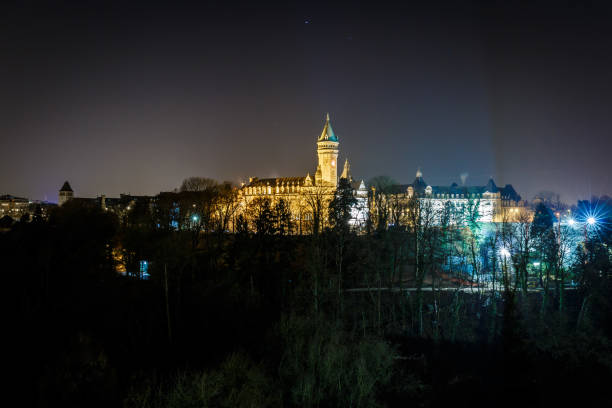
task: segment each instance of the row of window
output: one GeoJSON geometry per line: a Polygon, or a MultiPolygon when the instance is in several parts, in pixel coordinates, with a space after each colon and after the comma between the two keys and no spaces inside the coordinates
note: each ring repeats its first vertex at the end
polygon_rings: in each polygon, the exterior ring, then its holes
{"type": "MultiPolygon", "coordinates": [[[[247,187],[247,193],[252,195],[253,194],[272,194],[272,186],[258,186],[256,187],[247,187]]],[[[284,185],[274,187],[276,193],[294,193],[299,191],[300,186],[292,184],[284,186],[286,185],[282,184],[284,185]]]]}

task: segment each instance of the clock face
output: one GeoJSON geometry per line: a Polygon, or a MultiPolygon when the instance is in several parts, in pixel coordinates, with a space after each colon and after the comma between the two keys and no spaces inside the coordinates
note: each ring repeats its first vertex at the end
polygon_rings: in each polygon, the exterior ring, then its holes
{"type": "Polygon", "coordinates": [[[331,162],[332,167],[335,167],[335,162],[333,159],[331,162]]]}

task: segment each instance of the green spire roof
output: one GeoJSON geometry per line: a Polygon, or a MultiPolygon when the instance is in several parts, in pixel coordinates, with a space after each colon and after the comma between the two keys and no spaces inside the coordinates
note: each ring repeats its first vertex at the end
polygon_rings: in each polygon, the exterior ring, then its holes
{"type": "Polygon", "coordinates": [[[326,116],[326,121],[322,132],[320,137],[319,137],[318,141],[325,141],[338,142],[338,140],[334,133],[330,123],[330,119],[329,114],[328,112],[326,116]]]}

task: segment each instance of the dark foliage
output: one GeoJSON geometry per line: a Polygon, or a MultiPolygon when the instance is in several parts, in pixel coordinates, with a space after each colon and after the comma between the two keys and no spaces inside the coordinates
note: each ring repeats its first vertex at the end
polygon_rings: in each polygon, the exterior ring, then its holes
{"type": "MultiPolygon", "coordinates": [[[[8,333],[16,340],[17,372],[25,406],[150,407],[191,406],[362,406],[565,406],[569,404],[608,406],[612,401],[612,303],[612,272],[607,234],[577,249],[579,256],[572,271],[579,283],[578,290],[566,291],[563,308],[542,305],[543,293],[506,290],[483,292],[441,291],[446,241],[458,239],[450,230],[414,230],[406,227],[376,228],[370,234],[358,235],[346,228],[346,210],[352,198],[340,192],[332,206],[331,228],[313,236],[295,235],[286,204],[262,201],[251,229],[244,218],[238,220],[235,234],[226,233],[211,216],[211,227],[170,228],[159,221],[172,216],[137,205],[124,220],[76,200],[56,209],[47,221],[18,222],[0,236],[3,270],[9,278],[7,297],[14,313],[16,327],[8,333]],[[432,290],[406,291],[399,287],[419,284],[432,290]],[[149,279],[138,270],[147,260],[149,279]],[[416,256],[412,249],[417,245],[423,252],[416,256]],[[125,266],[125,273],[116,272],[119,265],[125,266]],[[401,281],[402,275],[418,279],[401,281]]],[[[205,211],[209,198],[205,189],[160,197],[160,208],[170,211],[179,197],[205,211]]],[[[533,233],[544,237],[553,226],[543,210],[533,233]]]]}

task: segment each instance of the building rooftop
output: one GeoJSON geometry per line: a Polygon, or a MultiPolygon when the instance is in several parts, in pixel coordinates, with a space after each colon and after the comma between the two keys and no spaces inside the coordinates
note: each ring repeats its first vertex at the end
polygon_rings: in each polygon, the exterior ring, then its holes
{"type": "Polygon", "coordinates": [[[65,192],[73,192],[73,191],[68,181],[65,181],[61,189],[60,188],[60,192],[64,191],[65,192]]]}
{"type": "Polygon", "coordinates": [[[28,202],[30,201],[26,198],[13,196],[8,194],[6,195],[1,195],[0,197],[0,201],[4,201],[21,202],[28,202]]]}
{"type": "Polygon", "coordinates": [[[321,135],[318,140],[319,142],[324,141],[338,142],[338,139],[335,134],[331,126],[329,114],[329,112],[326,116],[326,121],[322,132],[321,135]]]}
{"type": "Polygon", "coordinates": [[[400,193],[405,192],[411,186],[416,194],[424,194],[427,187],[431,187],[431,192],[434,196],[438,194],[449,195],[449,194],[469,196],[475,194],[479,196],[485,193],[500,193],[500,198],[516,201],[520,201],[521,197],[515,190],[512,185],[508,184],[504,187],[498,187],[491,177],[485,186],[461,186],[456,183],[453,183],[449,186],[430,186],[423,178],[422,173],[418,170],[416,179],[410,184],[398,185],[391,189],[393,193],[400,193]]]}

